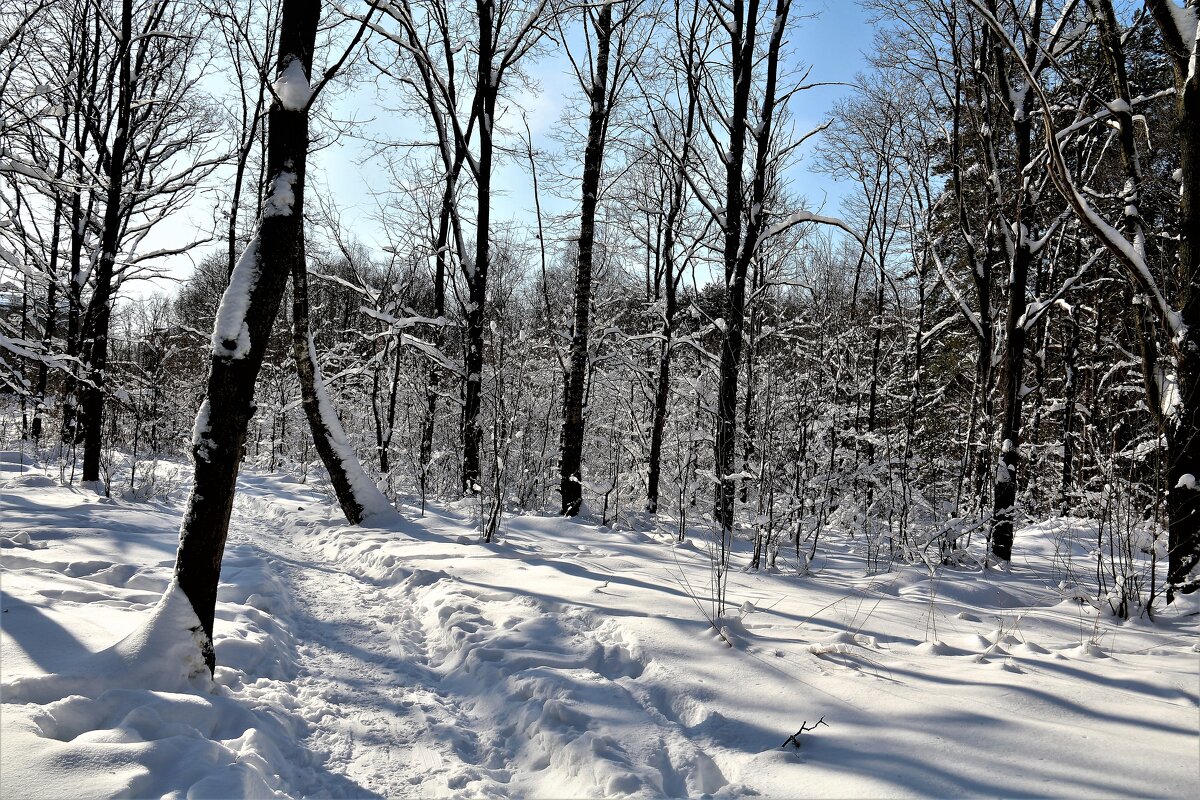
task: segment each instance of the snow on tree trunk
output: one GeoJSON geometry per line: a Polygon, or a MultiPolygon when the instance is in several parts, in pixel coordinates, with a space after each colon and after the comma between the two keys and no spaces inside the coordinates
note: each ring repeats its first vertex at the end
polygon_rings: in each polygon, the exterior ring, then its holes
{"type": "Polygon", "coordinates": [[[292,266],[293,288],[293,355],[301,389],[302,403],[309,424],[315,447],[328,473],[340,506],[350,524],[355,525],[374,519],[395,516],[394,509],[373,480],[364,472],[339,419],[322,377],[315,347],[310,329],[306,261],[302,258],[292,266]]]}
{"type": "MultiPolygon", "coordinates": [[[[212,636],[216,597],[238,471],[251,418],[255,410],[254,390],[272,327],[293,265],[303,260],[302,214],[309,138],[307,109],[288,109],[276,101],[269,111],[266,174],[275,186],[282,175],[295,175],[286,181],[291,203],[276,203],[276,213],[262,215],[258,229],[223,297],[215,330],[206,398],[198,417],[193,440],[194,482],[182,523],[174,575],[202,624],[204,658],[211,671],[215,666],[212,636]]],[[[280,74],[298,59],[310,76],[320,5],[319,0],[282,0],[276,69],[280,74]]]]}

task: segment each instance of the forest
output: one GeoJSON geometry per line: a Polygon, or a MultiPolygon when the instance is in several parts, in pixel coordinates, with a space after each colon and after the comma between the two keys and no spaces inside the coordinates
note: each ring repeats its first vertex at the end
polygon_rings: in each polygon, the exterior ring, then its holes
{"type": "MultiPolygon", "coordinates": [[[[1200,581],[1200,113],[1197,0],[860,0],[872,33],[853,81],[830,81],[794,40],[814,16],[844,13],[794,0],[13,0],[0,9],[0,472],[4,608],[48,596],[49,574],[154,596],[82,600],[59,587],[54,602],[134,605],[93,640],[91,669],[118,682],[79,692],[66,661],[42,660],[5,616],[6,648],[21,647],[41,677],[3,675],[6,715],[107,689],[186,691],[147,677],[146,649],[188,653],[186,692],[208,679],[243,702],[256,676],[221,628],[274,613],[291,649],[308,629],[262,586],[335,609],[339,598],[286,565],[262,566],[239,600],[230,599],[261,524],[292,541],[262,564],[309,547],[314,570],[336,562],[395,603],[431,603],[419,639],[445,643],[438,694],[493,648],[508,682],[562,667],[557,650],[530,666],[514,655],[484,595],[456,595],[469,575],[546,568],[608,547],[614,577],[659,564],[686,600],[675,609],[727,650],[778,654],[763,618],[772,598],[805,604],[779,616],[806,625],[851,595],[922,598],[891,631],[925,658],[968,655],[936,632],[937,620],[1001,619],[980,655],[1021,671],[1013,646],[1049,651],[1015,631],[1027,616],[1053,637],[1077,622],[1080,657],[1103,657],[1100,630],[1138,630],[1135,653],[1169,658],[1169,688],[1133,681],[1123,689],[1182,709],[1183,726],[1156,729],[1174,767],[1142,784],[1087,783],[1090,768],[1054,776],[1055,787],[899,779],[889,785],[819,781],[800,794],[1187,794],[1195,789],[1195,607],[1200,581]],[[46,562],[56,545],[82,546],[87,526],[110,531],[86,556],[112,566],[80,573],[83,554],[46,562]],[[448,560],[500,560],[451,575],[424,548],[444,528],[448,560]],[[126,531],[159,531],[143,556],[118,555],[126,531]],[[356,163],[327,158],[350,141],[356,163]],[[530,124],[552,97],[553,123],[530,124]]],[[[509,784],[481,766],[412,795],[789,795],[788,784],[754,783],[782,765],[693,749],[701,727],[676,700],[653,711],[686,733],[652,775],[621,736],[563,767],[614,701],[540,687],[532,695],[593,720],[536,758],[508,734],[497,758],[548,772],[544,784],[509,784]],[[579,763],[608,759],[604,747],[627,752],[629,768],[579,783],[579,763]]],[[[652,614],[633,597],[585,619],[549,605],[530,644],[606,632],[588,669],[631,692],[655,658],[613,619],[652,614]]],[[[341,769],[302,779],[254,766],[270,778],[203,785],[217,795],[405,795],[390,778],[341,769]]],[[[861,619],[803,655],[887,673],[861,619]]],[[[150,781],[96,790],[150,796],[193,787],[150,781]]],[[[837,735],[833,708],[818,732],[809,713],[793,745],[837,735]]],[[[277,737],[321,753],[338,748],[299,728],[277,737]]],[[[533,571],[500,594],[497,608],[538,585],[533,571]]],[[[273,680],[315,674],[297,654],[273,680]]],[[[75,774],[42,761],[23,770],[75,774]]],[[[759,741],[747,729],[719,743],[759,741]]],[[[1126,675],[1113,661],[1093,675],[1126,675]]]]}

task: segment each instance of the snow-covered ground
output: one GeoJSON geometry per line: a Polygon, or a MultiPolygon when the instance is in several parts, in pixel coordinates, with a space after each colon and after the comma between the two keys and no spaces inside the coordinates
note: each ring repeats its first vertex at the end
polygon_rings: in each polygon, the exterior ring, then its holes
{"type": "Polygon", "coordinates": [[[549,517],[510,517],[495,545],[479,544],[466,508],[432,508],[422,520],[410,509],[388,529],[347,529],[325,497],[285,476],[243,475],[225,557],[217,616],[215,685],[195,676],[196,652],[186,633],[195,618],[170,583],[179,517],[178,504],[108,500],[37,470],[21,472],[10,463],[0,479],[0,549],[3,609],[0,792],[4,797],[467,796],[507,797],[670,796],[1120,795],[1182,797],[1199,795],[1197,604],[1182,603],[1154,620],[1119,621],[1076,602],[1059,588],[1062,560],[1087,532],[1059,520],[1022,531],[1011,574],[906,569],[867,578],[852,543],[831,538],[810,575],[734,572],[728,594],[737,611],[717,637],[708,622],[709,559],[701,536],[679,545],[666,534],[611,529],[549,517]],[[826,722],[799,737],[801,747],[781,746],[798,728],[826,722]]]}

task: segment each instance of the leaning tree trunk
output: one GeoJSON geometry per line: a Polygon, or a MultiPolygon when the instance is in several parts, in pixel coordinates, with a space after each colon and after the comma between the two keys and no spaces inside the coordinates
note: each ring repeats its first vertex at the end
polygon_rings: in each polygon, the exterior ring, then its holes
{"type": "Polygon", "coordinates": [[[595,219],[603,160],[608,111],[607,102],[607,83],[609,55],[612,30],[612,5],[605,3],[597,17],[597,55],[592,87],[588,93],[590,108],[588,135],[583,164],[581,217],[574,301],[574,319],[569,368],[567,379],[561,446],[560,475],[561,509],[563,516],[576,516],[582,503],[582,460],[584,429],[584,398],[587,373],[595,219]]]}
{"type": "MultiPolygon", "coordinates": [[[[302,219],[306,163],[309,141],[307,103],[283,103],[276,98],[269,113],[266,171],[273,186],[254,236],[236,266],[222,300],[214,326],[211,361],[206,398],[198,413],[193,437],[194,483],[182,522],[175,577],[201,622],[205,639],[203,655],[211,671],[215,666],[212,636],[216,597],[239,465],[254,404],[255,384],[287,281],[294,265],[303,260],[302,219]]],[[[281,76],[297,61],[306,80],[310,77],[320,0],[283,0],[276,69],[281,76]]]]}
{"type": "MultiPolygon", "coordinates": [[[[348,522],[354,526],[373,518],[390,515],[393,510],[389,501],[364,471],[349,442],[323,381],[311,332],[306,259],[301,255],[292,265],[293,297],[292,313],[293,353],[303,405],[315,447],[329,476],[338,502],[348,522]]],[[[303,239],[303,220],[301,216],[299,234],[303,239]]]]}
{"type": "Polygon", "coordinates": [[[80,408],[84,447],[82,479],[86,481],[99,481],[104,403],[105,370],[107,363],[109,325],[112,307],[112,283],[121,226],[121,198],[128,145],[133,87],[130,60],[132,21],[132,0],[123,0],[122,5],[118,87],[117,130],[108,160],[106,208],[93,294],[83,321],[82,334],[88,382],[83,389],[80,408]]]}

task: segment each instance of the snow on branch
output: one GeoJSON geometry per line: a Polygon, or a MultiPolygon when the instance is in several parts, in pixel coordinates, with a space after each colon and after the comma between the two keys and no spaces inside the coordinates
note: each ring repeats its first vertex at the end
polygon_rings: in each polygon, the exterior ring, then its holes
{"type": "Polygon", "coordinates": [[[756,245],[756,249],[760,247],[769,239],[788,230],[797,225],[809,222],[837,227],[847,233],[861,245],[865,245],[860,236],[844,221],[839,218],[816,214],[808,211],[798,211],[769,227],[761,234],[756,245]]]}
{"type": "Polygon", "coordinates": [[[1021,50],[996,18],[977,0],[968,0],[1004,45],[1019,57],[1012,59],[1024,73],[1024,77],[1039,99],[1049,158],[1050,174],[1057,189],[1069,203],[1081,221],[1129,270],[1137,286],[1153,303],[1161,320],[1177,340],[1182,340],[1187,332],[1180,313],[1169,304],[1158,285],[1140,248],[1125,238],[1123,234],[1100,216],[1075,186],[1055,132],[1050,110],[1053,106],[1027,64],[1020,56],[1021,50]]]}
{"type": "Polygon", "coordinates": [[[936,248],[931,244],[929,250],[941,280],[957,303],[964,316],[974,329],[978,335],[983,336],[983,331],[981,321],[965,300],[958,288],[950,278],[945,267],[937,253],[936,248]]]}

